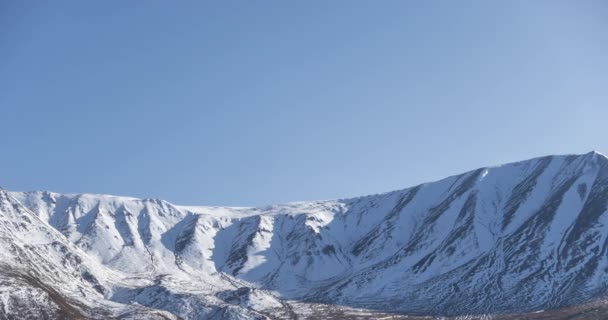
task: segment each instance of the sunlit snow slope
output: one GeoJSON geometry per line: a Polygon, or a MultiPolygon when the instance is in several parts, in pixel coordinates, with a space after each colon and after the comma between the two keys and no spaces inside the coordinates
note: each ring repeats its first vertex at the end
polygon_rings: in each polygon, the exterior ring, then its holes
{"type": "Polygon", "coordinates": [[[65,311],[58,301],[49,313],[50,319],[60,312],[74,312],[90,317],[118,317],[133,314],[137,317],[181,317],[189,319],[251,319],[269,317],[295,318],[299,311],[290,302],[311,302],[412,314],[447,315],[518,312],[561,307],[605,296],[608,282],[608,158],[593,152],[584,155],[550,156],[470,172],[399,191],[350,199],[293,203],[257,208],[182,207],[164,201],[99,195],[65,195],[48,192],[0,192],[0,310],[9,315],[44,306],[35,290],[67,299],[65,311]],[[11,294],[12,282],[25,283],[32,288],[11,294]],[[15,294],[25,297],[30,309],[15,294]]]}

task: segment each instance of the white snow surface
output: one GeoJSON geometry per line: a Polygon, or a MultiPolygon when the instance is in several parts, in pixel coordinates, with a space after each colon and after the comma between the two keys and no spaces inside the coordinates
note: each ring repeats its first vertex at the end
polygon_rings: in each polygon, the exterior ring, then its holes
{"type": "MultiPolygon", "coordinates": [[[[6,270],[37,276],[45,284],[90,308],[102,308],[115,316],[136,307],[141,315],[156,311],[189,319],[260,319],[289,309],[290,301],[308,301],[397,312],[436,315],[454,315],[496,312],[517,312],[562,306],[598,297],[607,289],[608,219],[608,159],[596,151],[583,155],[551,156],[480,169],[402,190],[357,198],[291,203],[255,208],[178,206],[161,200],[85,194],[60,194],[46,191],[26,192],[0,192],[0,258],[6,270]]],[[[12,305],[6,290],[0,284],[0,304],[7,313],[12,305]]]]}

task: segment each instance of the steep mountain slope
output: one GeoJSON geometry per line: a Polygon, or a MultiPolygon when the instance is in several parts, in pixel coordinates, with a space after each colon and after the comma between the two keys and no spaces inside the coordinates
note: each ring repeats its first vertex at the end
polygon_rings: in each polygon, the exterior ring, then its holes
{"type": "MultiPolygon", "coordinates": [[[[389,311],[407,314],[450,315],[494,313],[514,313],[563,307],[605,296],[608,282],[608,230],[608,158],[592,151],[585,155],[551,156],[477,170],[399,191],[351,199],[293,203],[256,208],[182,207],[164,201],[97,195],[65,195],[48,192],[10,192],[1,199],[0,216],[7,226],[0,230],[3,262],[23,255],[8,250],[12,239],[18,239],[22,247],[35,246],[34,252],[48,252],[47,256],[27,256],[26,268],[15,260],[2,270],[31,270],[49,265],[65,273],[75,268],[86,268],[71,285],[82,286],[89,296],[77,297],[82,304],[93,301],[104,302],[95,310],[130,310],[137,307],[143,312],[169,311],[165,315],[195,319],[220,318],[262,318],[266,316],[292,318],[315,303],[389,311]],[[63,251],[80,258],[72,266],[64,264],[63,251]],[[35,225],[25,232],[18,225],[25,216],[35,225]],[[58,249],[49,244],[55,242],[69,249],[58,249]]],[[[60,286],[74,274],[52,281],[43,280],[44,286],[75,297],[78,287],[60,286]]],[[[7,271],[0,284],[16,279],[7,271]]]]}
{"type": "Polygon", "coordinates": [[[140,306],[127,307],[104,299],[105,282],[117,278],[113,271],[96,264],[83,252],[59,233],[40,220],[3,190],[0,189],[0,286],[0,318],[19,318],[52,319],[61,318],[80,319],[96,317],[101,318],[115,318],[144,317],[152,319],[175,319],[173,315],[140,306]]]}

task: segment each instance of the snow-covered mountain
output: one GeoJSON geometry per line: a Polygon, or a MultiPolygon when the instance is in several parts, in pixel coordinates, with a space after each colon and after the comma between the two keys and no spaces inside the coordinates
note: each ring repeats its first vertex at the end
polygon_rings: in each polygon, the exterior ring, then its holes
{"type": "Polygon", "coordinates": [[[495,167],[483,168],[399,191],[350,199],[291,203],[257,208],[185,207],[158,200],[84,194],[66,195],[49,192],[0,192],[0,317],[19,318],[26,314],[39,318],[132,318],[239,319],[294,318],[327,311],[329,306],[342,310],[361,309],[422,315],[446,315],[512,313],[558,308],[605,297],[608,287],[608,158],[595,152],[583,155],[549,156],[495,167]]]}

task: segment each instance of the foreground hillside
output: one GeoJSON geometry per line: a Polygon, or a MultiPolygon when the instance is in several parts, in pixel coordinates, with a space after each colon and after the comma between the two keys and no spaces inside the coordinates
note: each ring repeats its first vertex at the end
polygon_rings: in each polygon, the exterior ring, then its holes
{"type": "Polygon", "coordinates": [[[499,319],[545,319],[562,317],[602,317],[608,281],[608,212],[608,158],[594,152],[583,155],[550,156],[489,168],[483,168],[403,190],[351,199],[293,203],[256,208],[185,207],[158,200],[82,194],[66,195],[49,192],[0,192],[0,318],[19,318],[26,314],[39,318],[96,318],[223,319],[388,317],[394,315],[442,316],[491,315],[499,319]]]}

